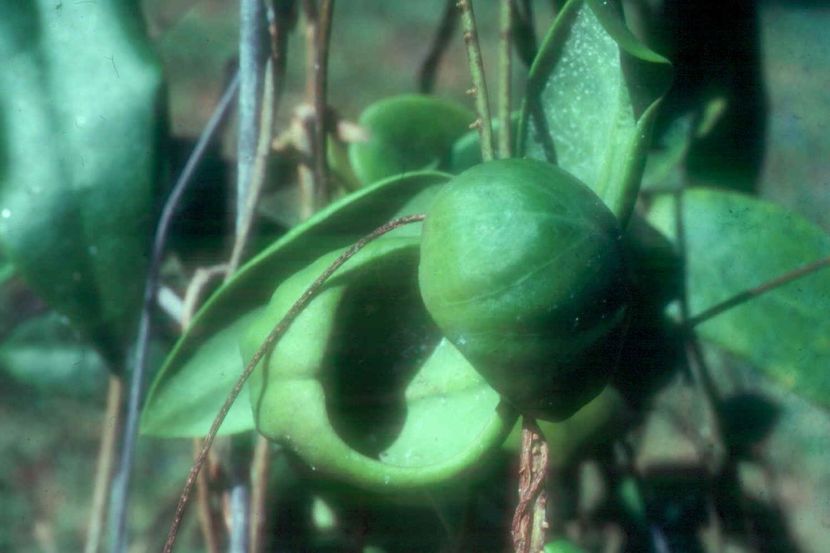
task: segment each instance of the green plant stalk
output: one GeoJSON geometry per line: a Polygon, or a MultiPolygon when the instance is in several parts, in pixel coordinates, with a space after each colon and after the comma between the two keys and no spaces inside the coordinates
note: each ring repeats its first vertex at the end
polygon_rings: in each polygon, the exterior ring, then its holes
{"type": "Polygon", "coordinates": [[[474,96],[478,119],[472,124],[479,131],[481,146],[482,158],[485,162],[494,159],[494,152],[492,132],[492,122],[488,98],[484,69],[477,31],[471,0],[459,0],[458,5],[461,15],[463,34],[473,86],[468,92],[474,96]]]}
{"type": "Polygon", "coordinates": [[[503,159],[512,157],[512,127],[510,118],[512,98],[511,99],[512,41],[513,11],[512,0],[501,0],[499,47],[498,59],[499,67],[499,78],[497,96],[497,114],[500,124],[498,134],[498,155],[503,159]]]}
{"type": "Polygon", "coordinates": [[[163,553],[171,553],[173,548],[189,497],[197,477],[206,459],[220,426],[254,369],[268,352],[272,351],[276,343],[313,298],[328,279],[347,261],[372,241],[403,225],[424,221],[425,215],[417,214],[402,217],[388,222],[362,238],[342,254],[315,280],[273,329],[245,367],[220,409],[204,439],[203,446],[188,475],[175,512],[168,535],[163,548],[163,553]]]}

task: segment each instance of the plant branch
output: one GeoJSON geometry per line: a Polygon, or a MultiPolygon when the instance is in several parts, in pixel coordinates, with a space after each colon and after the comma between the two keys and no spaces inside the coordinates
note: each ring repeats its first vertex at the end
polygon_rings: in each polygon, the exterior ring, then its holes
{"type": "Polygon", "coordinates": [[[513,19],[513,0],[501,0],[499,48],[498,58],[499,68],[499,78],[497,96],[497,115],[500,125],[498,135],[498,152],[500,158],[505,159],[512,157],[512,141],[511,106],[512,100],[511,96],[512,58],[511,51],[513,19]]]}
{"type": "Polygon", "coordinates": [[[260,98],[263,69],[262,23],[265,15],[262,0],[240,0],[239,70],[240,76],[240,86],[238,104],[237,176],[236,189],[236,235],[243,235],[249,195],[249,188],[253,180],[252,173],[255,162],[260,111],[260,98]]]}
{"type": "Polygon", "coordinates": [[[252,474],[251,515],[252,519],[250,529],[250,553],[260,553],[264,546],[263,533],[267,512],[266,504],[267,486],[270,472],[271,454],[271,443],[263,435],[257,435],[254,454],[251,470],[252,474]]]}
{"type": "Polygon", "coordinates": [[[163,550],[164,553],[171,553],[174,545],[187,503],[195,481],[206,459],[218,431],[226,416],[250,375],[265,355],[272,351],[273,347],[334,272],[369,243],[387,233],[404,225],[422,221],[426,216],[420,214],[405,216],[388,222],[362,238],[339,256],[307,289],[272,330],[247,364],[224,402],[204,439],[204,444],[186,479],[163,550]]]}
{"type": "Polygon", "coordinates": [[[334,6],[334,0],[321,0],[316,26],[316,45],[313,72],[314,85],[313,92],[313,102],[315,118],[313,145],[314,178],[316,191],[315,198],[317,205],[323,205],[328,197],[328,187],[327,140],[328,131],[327,116],[327,105],[328,64],[332,17],[334,6]]]}
{"type": "Polygon", "coordinates": [[[84,553],[97,553],[99,548],[105,523],[107,500],[116,456],[117,434],[121,426],[120,422],[124,396],[123,389],[123,382],[120,377],[110,376],[109,379],[105,413],[101,435],[101,439],[96,467],[96,475],[89,523],[84,553]]]}
{"type": "Polygon", "coordinates": [[[260,115],[259,130],[255,155],[249,168],[245,172],[249,175],[251,180],[246,187],[247,196],[243,206],[244,212],[241,218],[241,224],[237,227],[231,257],[227,268],[226,279],[231,277],[240,264],[252,230],[254,218],[255,208],[265,182],[267,161],[271,146],[275,113],[273,79],[272,81],[273,64],[269,58],[265,71],[263,99],[260,115]]]}
{"type": "Polygon", "coordinates": [[[519,501],[514,514],[511,529],[515,553],[536,553],[543,550],[548,524],[546,518],[547,504],[546,480],[549,467],[549,452],[548,445],[535,420],[527,417],[523,416],[522,445],[519,473],[519,501]]]}
{"type": "Polygon", "coordinates": [[[171,223],[183,196],[191,182],[196,168],[203,157],[207,147],[221,126],[239,84],[238,72],[227,88],[210,118],[162,210],[153,242],[134,351],[133,369],[128,394],[128,400],[118,470],[113,480],[109,517],[111,553],[123,553],[126,549],[126,522],[129,498],[129,487],[134,457],[139,414],[144,385],[151,328],[150,318],[155,302],[162,259],[171,223]]]}
{"type": "Polygon", "coordinates": [[[828,256],[791,271],[755,287],[743,291],[711,307],[696,315],[685,320],[684,329],[691,329],[733,308],[787,284],[830,266],[830,256],[828,256]]]}
{"type": "Polygon", "coordinates": [[[271,75],[273,94],[273,110],[276,114],[282,96],[287,66],[287,46],[289,33],[296,23],[296,0],[270,0],[266,5],[266,12],[270,41],[270,53],[273,69],[271,75]]]}
{"type": "MultiPolygon", "coordinates": [[[[206,553],[220,553],[219,525],[217,523],[217,518],[211,505],[211,492],[208,474],[202,472],[198,477],[196,483],[197,507],[201,531],[205,546],[206,553]]],[[[193,458],[195,459],[202,447],[202,441],[199,437],[193,440],[193,458]]]]}
{"type": "Polygon", "coordinates": [[[463,34],[473,86],[468,92],[474,97],[478,119],[472,124],[479,132],[481,145],[482,159],[486,161],[494,159],[494,152],[492,134],[492,126],[485,75],[473,9],[470,0],[459,0],[457,4],[461,14],[463,34]]]}
{"type": "Polygon", "coordinates": [[[451,38],[458,26],[459,12],[455,5],[457,0],[446,0],[445,7],[441,20],[428,52],[422,62],[418,72],[418,88],[421,93],[428,94],[433,91],[439,65],[450,43],[451,38]]]}

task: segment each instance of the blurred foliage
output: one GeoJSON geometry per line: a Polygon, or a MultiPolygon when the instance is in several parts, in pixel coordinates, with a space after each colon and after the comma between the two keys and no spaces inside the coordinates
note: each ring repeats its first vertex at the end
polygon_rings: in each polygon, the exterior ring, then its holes
{"type": "MultiPolygon", "coordinates": [[[[694,395],[680,371],[656,375],[670,383],[656,397],[650,389],[635,398],[634,413],[653,436],[640,460],[646,479],[620,482],[614,473],[602,474],[588,494],[601,498],[592,505],[577,501],[587,459],[598,459],[610,467],[613,454],[594,444],[563,469],[555,514],[573,523],[556,529],[592,552],[610,537],[592,532],[607,522],[621,523],[629,538],[626,551],[647,551],[654,538],[672,529],[686,541],[672,543],[693,550],[824,552],[827,546],[830,511],[830,419],[826,412],[796,397],[721,350],[709,346],[705,356],[724,398],[720,409],[732,458],[713,481],[704,481],[683,463],[700,463],[698,436],[679,419],[699,419],[694,395]],[[708,506],[691,493],[708,486],[720,489],[721,536],[714,539],[707,524],[708,506]],[[658,529],[643,524],[643,512],[658,519],[658,529]]],[[[825,230],[830,230],[830,192],[827,167],[830,73],[829,12],[824,2],[766,0],[713,3],[630,0],[629,14],[650,47],[672,60],[679,72],[656,133],[657,144],[667,144],[667,162],[655,184],[696,183],[756,191],[802,214],[825,230]],[[720,111],[702,141],[695,135],[713,102],[720,111]]],[[[99,362],[58,317],[39,308],[31,310],[5,295],[16,279],[3,280],[0,340],[0,551],[79,551],[88,509],[101,418],[103,389],[99,362]],[[55,362],[64,366],[41,381],[35,378],[55,362]]],[[[477,484],[466,506],[402,507],[350,490],[337,494],[336,486],[321,484],[285,455],[272,472],[278,516],[271,544],[289,550],[338,551],[363,545],[365,551],[424,551],[455,536],[460,551],[504,551],[507,524],[503,517],[515,500],[506,483],[513,468],[505,456],[477,484]],[[322,502],[329,506],[330,520],[312,515],[322,502]],[[479,484],[492,477],[500,489],[479,484]]],[[[334,108],[353,120],[368,103],[387,96],[415,91],[415,74],[443,7],[443,1],[399,2],[352,0],[336,3],[330,86],[334,108]]],[[[149,30],[165,68],[172,135],[186,142],[198,133],[213,108],[234,63],[238,22],[237,3],[220,0],[143,0],[149,30]]],[[[141,441],[131,525],[137,551],[158,550],[191,455],[189,444],[145,438],[141,441]]],[[[455,41],[439,73],[438,88],[441,94],[469,105],[466,63],[460,39],[455,41]]],[[[284,126],[304,94],[303,36],[292,35],[287,90],[278,118],[284,126]]],[[[495,36],[495,2],[476,2],[482,36],[495,36]]],[[[195,527],[186,528],[178,551],[202,551],[195,527]]],[[[551,2],[537,2],[537,27],[543,29],[549,20],[551,2]]],[[[227,169],[222,149],[214,151],[215,175],[227,169]]],[[[485,61],[493,65],[495,41],[485,41],[485,61]]],[[[644,383],[624,381],[629,390],[646,390],[644,383]]],[[[61,10],[88,4],[56,1],[61,10]]],[[[221,217],[225,205],[219,200],[211,211],[221,217]]],[[[517,63],[517,83],[527,70],[517,63]]],[[[184,239],[176,248],[185,249],[194,243],[184,239]]],[[[221,176],[212,188],[221,191],[221,176]]]]}

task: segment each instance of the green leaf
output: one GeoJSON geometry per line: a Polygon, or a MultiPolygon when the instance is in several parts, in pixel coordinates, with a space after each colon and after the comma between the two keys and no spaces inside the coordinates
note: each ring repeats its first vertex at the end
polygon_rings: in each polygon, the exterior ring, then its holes
{"type": "Polygon", "coordinates": [[[584,553],[583,549],[574,544],[570,541],[565,539],[559,539],[545,545],[543,553],[584,553]]]}
{"type": "MultiPolygon", "coordinates": [[[[830,254],[830,236],[798,215],[770,203],[739,194],[705,189],[693,189],[682,194],[682,209],[690,314],[694,316],[744,290],[757,286],[806,264],[830,254]]],[[[744,358],[786,387],[824,406],[830,405],[830,373],[826,370],[830,363],[830,317],[830,271],[824,270],[795,281],[721,314],[697,327],[701,336],[744,358]]],[[[676,199],[662,195],[656,200],[648,219],[668,236],[676,237],[676,199]]]]}
{"type": "Polygon", "coordinates": [[[0,369],[16,381],[44,394],[58,394],[63,397],[89,398],[101,391],[106,373],[105,363],[98,353],[82,341],[68,325],[66,320],[54,312],[50,312],[19,324],[0,346],[0,369]]]}
{"type": "Polygon", "coordinates": [[[455,141],[469,130],[469,126],[475,119],[475,115],[464,107],[453,102],[433,97],[416,95],[402,95],[381,100],[366,108],[358,121],[368,135],[366,141],[353,143],[348,152],[354,172],[360,181],[367,184],[409,171],[426,169],[443,168],[448,161],[451,147],[455,141]]]}
{"type": "Polygon", "coordinates": [[[33,289],[95,342],[112,366],[122,358],[126,340],[130,340],[142,294],[158,165],[159,116],[156,108],[161,88],[161,71],[143,31],[139,11],[134,1],[79,3],[28,0],[23,2],[5,2],[0,10],[0,57],[5,61],[0,77],[0,241],[6,254],[33,289]]]}
{"type": "Polygon", "coordinates": [[[616,2],[593,0],[571,0],[562,9],[549,31],[531,69],[519,132],[519,155],[555,163],[589,185],[623,222],[627,221],[638,192],[652,126],[660,98],[667,88],[670,65],[665,59],[646,48],[626,28],[616,2]]]}
{"type": "MultiPolygon", "coordinates": [[[[174,347],[150,388],[142,417],[142,433],[160,436],[202,436],[207,432],[214,417],[243,367],[238,351],[238,337],[245,324],[239,320],[266,304],[276,287],[289,276],[311,263],[326,252],[352,244],[373,229],[398,216],[424,212],[437,190],[450,177],[441,173],[423,172],[395,177],[361,189],[312,216],[308,221],[296,227],[246,264],[210,298],[196,315],[190,328],[174,347]]],[[[220,435],[253,429],[253,420],[242,415],[243,408],[238,407],[233,418],[222,425],[220,435]]],[[[416,234],[420,231],[411,225],[396,231],[405,235],[416,234]]],[[[238,400],[245,410],[250,411],[244,400],[238,400]]]]}
{"type": "MultiPolygon", "coordinates": [[[[464,357],[445,339],[426,312],[417,286],[418,236],[398,237],[396,232],[370,244],[338,271],[280,339],[269,358],[259,366],[249,381],[258,429],[267,437],[289,446],[314,469],[341,481],[383,493],[416,490],[444,483],[475,467],[482,457],[499,446],[515,421],[515,414],[500,405],[499,395],[487,385],[464,357]]],[[[242,346],[244,359],[250,358],[282,317],[308,287],[341,252],[334,251],[285,281],[277,290],[264,314],[252,327],[242,346]]]]}

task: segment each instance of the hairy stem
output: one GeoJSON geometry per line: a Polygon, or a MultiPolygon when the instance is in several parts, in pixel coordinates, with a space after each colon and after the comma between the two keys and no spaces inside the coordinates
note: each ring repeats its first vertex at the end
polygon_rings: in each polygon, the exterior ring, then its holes
{"type": "Polygon", "coordinates": [[[472,7],[471,0],[459,0],[457,5],[460,10],[464,40],[473,84],[473,88],[468,91],[474,96],[476,109],[479,118],[472,124],[479,131],[482,156],[482,160],[486,161],[494,159],[494,151],[492,133],[492,126],[485,75],[475,19],[472,7]]]}
{"type": "Polygon", "coordinates": [[[369,243],[387,233],[404,225],[422,221],[426,216],[419,214],[401,217],[383,225],[362,238],[343,253],[316,279],[293,305],[282,319],[272,330],[247,364],[220,409],[204,439],[204,444],[186,479],[163,550],[164,553],[171,553],[173,548],[189,497],[196,479],[206,459],[218,431],[234,402],[254,369],[268,352],[272,350],[276,343],[288,329],[295,319],[304,309],[334,272],[369,243]]]}

